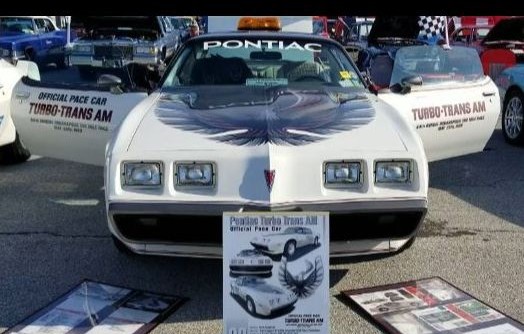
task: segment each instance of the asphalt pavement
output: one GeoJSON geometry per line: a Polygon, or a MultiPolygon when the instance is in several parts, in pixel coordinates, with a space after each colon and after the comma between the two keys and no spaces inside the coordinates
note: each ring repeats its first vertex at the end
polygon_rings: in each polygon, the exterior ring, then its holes
{"type": "MultiPolygon", "coordinates": [[[[188,259],[145,256],[129,256],[118,252],[112,243],[105,219],[103,168],[34,156],[29,162],[0,168],[0,330],[7,329],[50,302],[86,278],[127,287],[189,297],[189,301],[151,333],[222,333],[222,263],[218,260],[188,259]]],[[[381,333],[376,327],[356,313],[339,295],[342,290],[365,287],[433,276],[440,276],[483,301],[524,323],[524,173],[524,148],[512,147],[504,142],[499,124],[484,152],[430,164],[429,210],[419,236],[413,246],[402,253],[389,256],[333,259],[330,268],[331,333],[381,333]]]]}

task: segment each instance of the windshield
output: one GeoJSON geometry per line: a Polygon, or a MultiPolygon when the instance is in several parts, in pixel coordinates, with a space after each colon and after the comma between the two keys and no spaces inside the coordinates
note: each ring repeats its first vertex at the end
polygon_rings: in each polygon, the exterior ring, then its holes
{"type": "Polygon", "coordinates": [[[28,34],[35,34],[33,27],[33,22],[31,18],[15,17],[0,17],[0,31],[5,32],[14,32],[28,34]]]}
{"type": "Polygon", "coordinates": [[[346,89],[358,87],[365,87],[355,68],[341,48],[332,43],[305,39],[282,39],[263,37],[264,38],[214,39],[202,40],[191,43],[176,60],[165,80],[162,88],[174,88],[186,86],[218,85],[229,85],[249,87],[288,86],[293,86],[303,89],[318,89],[324,86],[339,87],[346,89]]]}
{"type": "Polygon", "coordinates": [[[429,86],[440,84],[453,84],[458,83],[462,84],[479,80],[484,78],[482,66],[477,51],[473,48],[453,46],[449,51],[439,46],[426,46],[412,46],[399,49],[396,54],[390,86],[397,83],[401,83],[402,79],[412,76],[420,76],[422,79],[422,88],[429,86]]]}

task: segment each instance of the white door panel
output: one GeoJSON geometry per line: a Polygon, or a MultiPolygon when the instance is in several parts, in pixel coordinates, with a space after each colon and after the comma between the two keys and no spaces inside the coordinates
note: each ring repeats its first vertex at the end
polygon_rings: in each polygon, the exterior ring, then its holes
{"type": "Polygon", "coordinates": [[[33,154],[83,163],[98,165],[104,165],[105,147],[113,132],[117,128],[133,107],[145,98],[147,94],[142,92],[132,93],[114,94],[108,91],[94,89],[90,90],[70,89],[61,87],[55,88],[48,84],[41,84],[24,78],[15,86],[11,100],[11,112],[16,127],[24,143],[33,154]]]}
{"type": "Polygon", "coordinates": [[[500,103],[499,93],[495,85],[489,78],[482,83],[474,86],[451,89],[416,90],[404,95],[392,93],[379,94],[380,98],[403,112],[404,117],[415,127],[423,142],[428,161],[433,161],[482,151],[493,132],[500,112],[500,103]]]}

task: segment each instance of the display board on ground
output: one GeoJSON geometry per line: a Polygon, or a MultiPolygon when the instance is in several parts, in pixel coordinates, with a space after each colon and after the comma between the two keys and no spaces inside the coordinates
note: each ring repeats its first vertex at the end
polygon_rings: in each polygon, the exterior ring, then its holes
{"type": "Polygon", "coordinates": [[[223,305],[224,333],[229,334],[301,334],[312,333],[325,334],[329,332],[329,228],[328,224],[329,214],[325,212],[225,212],[223,216],[223,305]]]}
{"type": "Polygon", "coordinates": [[[161,322],[178,309],[188,298],[165,295],[142,291],[85,280],[50,304],[3,333],[20,334],[35,334],[39,333],[56,334],[74,333],[79,334],[109,334],[113,333],[124,334],[143,334],[148,333],[161,322]]]}
{"type": "Polygon", "coordinates": [[[441,278],[437,277],[423,279],[367,288],[343,291],[342,295],[349,299],[350,303],[388,333],[399,334],[432,334],[439,333],[453,334],[457,333],[478,334],[524,334],[524,325],[484,303],[441,278]]]}

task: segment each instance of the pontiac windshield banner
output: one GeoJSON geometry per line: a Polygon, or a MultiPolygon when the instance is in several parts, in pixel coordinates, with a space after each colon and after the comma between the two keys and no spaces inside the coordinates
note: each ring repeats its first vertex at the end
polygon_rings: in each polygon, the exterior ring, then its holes
{"type": "Polygon", "coordinates": [[[329,333],[329,214],[325,212],[251,212],[247,213],[225,212],[223,218],[223,306],[224,334],[276,334],[329,333]]]}

